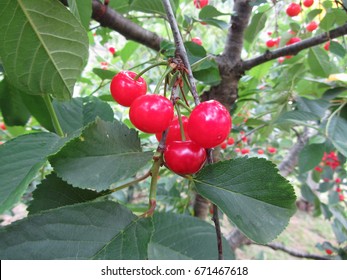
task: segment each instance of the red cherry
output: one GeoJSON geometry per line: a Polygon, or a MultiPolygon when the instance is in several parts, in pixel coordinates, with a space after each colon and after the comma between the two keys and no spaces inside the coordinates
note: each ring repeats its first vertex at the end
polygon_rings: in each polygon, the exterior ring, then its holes
{"type": "Polygon", "coordinates": [[[323,170],[321,167],[317,166],[313,169],[316,171],[320,173],[324,171],[323,170]]]}
{"type": "Polygon", "coordinates": [[[141,96],[146,94],[147,90],[147,85],[145,80],[141,76],[137,80],[133,79],[138,75],[134,72],[128,71],[121,71],[113,77],[110,85],[110,89],[113,99],[121,105],[126,107],[130,107],[130,106],[135,99],[141,96]]]}
{"type": "Polygon", "coordinates": [[[279,57],[278,60],[278,62],[282,64],[285,60],[285,57],[279,57]]]}
{"type": "Polygon", "coordinates": [[[2,130],[6,130],[7,129],[5,124],[2,122],[0,124],[0,129],[2,130]]]}
{"type": "Polygon", "coordinates": [[[241,152],[241,149],[239,148],[235,148],[234,152],[235,151],[237,153],[241,152]]]}
{"type": "Polygon", "coordinates": [[[260,154],[264,154],[264,150],[260,149],[258,149],[257,153],[260,154]]]}
{"type": "Polygon", "coordinates": [[[317,29],[318,25],[317,22],[313,21],[312,21],[306,26],[306,30],[309,32],[311,32],[317,29]]]}
{"type": "Polygon", "coordinates": [[[311,7],[313,5],[314,1],[315,0],[304,0],[303,3],[304,6],[307,7],[311,7]]]}
{"type": "Polygon", "coordinates": [[[274,39],[270,39],[266,41],[266,46],[269,48],[271,48],[275,46],[276,42],[274,39]]]}
{"type": "Polygon", "coordinates": [[[235,142],[234,138],[233,137],[229,137],[227,140],[227,144],[229,145],[233,145],[235,142]]]}
{"type": "Polygon", "coordinates": [[[227,147],[227,142],[224,141],[222,144],[220,144],[221,149],[225,150],[227,147]]]}
{"type": "Polygon", "coordinates": [[[248,140],[249,139],[245,136],[244,136],[241,138],[242,142],[246,143],[248,140]]]}
{"type": "Polygon", "coordinates": [[[111,54],[114,55],[116,51],[117,50],[113,47],[109,47],[109,49],[108,49],[111,54]]]}
{"type": "Polygon", "coordinates": [[[325,250],[326,254],[330,255],[334,252],[330,249],[327,249],[325,250]]]}
{"type": "Polygon", "coordinates": [[[325,43],[324,48],[326,51],[329,51],[330,47],[330,41],[329,41],[325,43]]]}
{"type": "Polygon", "coordinates": [[[242,150],[241,148],[241,154],[247,154],[251,151],[247,148],[243,148],[242,150]]]}
{"type": "Polygon", "coordinates": [[[181,175],[197,173],[203,166],[206,160],[206,153],[205,149],[201,147],[197,144],[189,140],[187,141],[174,141],[168,144],[164,153],[164,161],[167,167],[174,172],[181,175]]]}
{"type": "Polygon", "coordinates": [[[342,190],[340,187],[337,187],[336,190],[336,192],[340,193],[342,190]]]}
{"type": "Polygon", "coordinates": [[[323,178],[324,183],[325,182],[329,182],[331,180],[328,178],[323,178]]]}
{"type": "Polygon", "coordinates": [[[290,38],[288,42],[285,44],[288,45],[294,44],[301,41],[301,39],[297,37],[294,37],[290,38]]]}
{"type": "Polygon", "coordinates": [[[268,152],[272,154],[277,152],[277,149],[273,147],[269,147],[267,148],[268,152]]]}
{"type": "Polygon", "coordinates": [[[295,3],[291,3],[291,5],[290,3],[286,10],[287,15],[291,17],[297,16],[301,11],[301,6],[299,4],[295,3]]]}
{"type": "Polygon", "coordinates": [[[201,146],[205,148],[210,148],[215,147],[222,143],[226,139],[229,134],[230,130],[232,126],[232,122],[231,117],[228,111],[222,104],[215,100],[209,100],[201,103],[194,108],[191,113],[188,123],[188,132],[190,139],[201,146]]]}
{"type": "MultiPolygon", "coordinates": [[[[177,116],[175,116],[173,120],[171,122],[168,128],[169,130],[166,138],[166,142],[164,143],[168,144],[172,142],[173,141],[181,141],[182,139],[181,134],[179,121],[177,116]]],[[[187,131],[188,123],[188,119],[186,116],[182,116],[182,122],[184,130],[184,135],[185,133],[186,140],[189,140],[188,132],[187,131]]],[[[162,137],[162,133],[156,133],[156,137],[158,141],[160,141],[162,137]]]]}
{"type": "Polygon", "coordinates": [[[202,41],[199,37],[195,37],[191,39],[191,41],[199,45],[202,45],[202,41]]]}
{"type": "Polygon", "coordinates": [[[336,178],[335,181],[337,184],[341,183],[342,182],[341,178],[336,178]]]}
{"type": "Polygon", "coordinates": [[[134,100],[130,107],[129,116],[131,121],[136,128],[144,132],[149,133],[159,133],[167,129],[173,119],[174,111],[172,103],[166,98],[162,96],[154,94],[146,94],[148,95],[143,95],[134,100]]]}
{"type": "Polygon", "coordinates": [[[339,193],[338,197],[339,195],[339,201],[344,201],[344,195],[340,193],[339,193]]]}
{"type": "Polygon", "coordinates": [[[198,9],[200,9],[206,6],[207,4],[208,6],[208,0],[194,0],[194,6],[198,9]]]}

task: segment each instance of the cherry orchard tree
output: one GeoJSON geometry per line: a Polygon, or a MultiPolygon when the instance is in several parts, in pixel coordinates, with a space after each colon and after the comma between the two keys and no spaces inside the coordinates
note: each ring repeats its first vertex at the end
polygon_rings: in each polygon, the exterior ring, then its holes
{"type": "Polygon", "coordinates": [[[226,215],[239,231],[255,243],[268,244],[284,230],[296,209],[295,187],[304,201],[314,205],[315,211],[331,221],[339,248],[328,242],[320,245],[322,252],[336,258],[346,258],[343,244],[347,241],[346,184],[345,160],[347,153],[345,138],[347,132],[346,109],[346,43],[343,36],[347,33],[346,5],[339,1],[318,1],[299,3],[240,0],[232,1],[124,0],[104,1],[28,1],[0,0],[0,57],[1,61],[0,106],[2,116],[0,156],[0,211],[5,214],[20,201],[29,202],[29,217],[0,229],[0,257],[4,259],[233,259],[233,238],[226,238],[221,234],[219,214],[226,215]],[[299,183],[294,186],[286,178],[291,173],[299,183]],[[210,208],[212,213],[213,226],[206,221],[210,208]],[[113,46],[109,42],[118,42],[123,47],[113,46]],[[99,48],[105,49],[101,56],[99,48]]]}

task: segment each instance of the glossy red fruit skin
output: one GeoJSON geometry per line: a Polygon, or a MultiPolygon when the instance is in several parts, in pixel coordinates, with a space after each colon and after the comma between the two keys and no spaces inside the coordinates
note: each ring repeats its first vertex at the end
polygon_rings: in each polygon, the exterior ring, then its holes
{"type": "Polygon", "coordinates": [[[205,148],[212,148],[217,146],[227,139],[232,126],[232,120],[230,115],[228,111],[222,104],[215,100],[210,100],[201,103],[193,109],[189,118],[188,125],[188,134],[191,140],[201,146],[205,148]]]}
{"type": "MultiPolygon", "coordinates": [[[[168,134],[167,134],[165,143],[168,144],[174,141],[182,141],[181,133],[180,130],[180,126],[179,121],[177,116],[175,116],[171,122],[168,128],[169,128],[168,134]]],[[[188,121],[188,117],[184,116],[182,116],[182,122],[184,130],[184,132],[186,140],[189,140],[188,132],[187,131],[188,121]]],[[[156,133],[156,137],[158,141],[160,141],[162,137],[162,133],[156,133]]]]}
{"type": "Polygon", "coordinates": [[[291,5],[290,3],[286,10],[287,15],[291,17],[297,16],[301,11],[301,6],[299,4],[295,3],[291,3],[291,5]]]}
{"type": "Polygon", "coordinates": [[[191,41],[201,46],[202,44],[202,40],[198,37],[194,37],[194,39],[193,37],[191,41]]]}
{"type": "Polygon", "coordinates": [[[172,103],[166,98],[160,95],[152,94],[147,94],[141,96],[134,100],[130,107],[129,116],[130,120],[135,127],[140,130],[146,133],[159,133],[164,131],[170,124],[173,118],[174,114],[174,109],[172,103]]]}
{"type": "Polygon", "coordinates": [[[315,0],[304,0],[303,3],[304,6],[307,7],[311,7],[313,5],[314,1],[315,0]]]}
{"type": "Polygon", "coordinates": [[[241,148],[241,154],[245,155],[243,154],[249,154],[250,152],[251,151],[247,148],[243,148],[242,150],[241,148]]]}
{"type": "Polygon", "coordinates": [[[318,25],[317,22],[313,21],[312,21],[306,26],[306,30],[309,32],[312,32],[317,29],[318,25]]]}
{"type": "Polygon", "coordinates": [[[200,9],[206,6],[207,4],[208,6],[208,0],[194,0],[194,6],[198,9],[200,9]]]}
{"type": "Polygon", "coordinates": [[[257,153],[260,154],[264,154],[264,150],[260,149],[258,149],[257,153]]]}
{"type": "Polygon", "coordinates": [[[288,45],[294,44],[301,41],[301,39],[297,37],[294,37],[290,38],[288,42],[285,44],[288,45]]]}
{"type": "Polygon", "coordinates": [[[266,46],[269,48],[271,48],[275,46],[276,42],[275,40],[271,39],[270,39],[266,41],[266,46]]]}
{"type": "Polygon", "coordinates": [[[330,41],[326,42],[324,45],[324,49],[327,51],[329,51],[330,47],[330,41]]]}
{"type": "Polygon", "coordinates": [[[126,107],[130,107],[130,106],[135,99],[141,96],[146,94],[147,90],[147,85],[145,80],[141,76],[137,80],[133,80],[137,74],[131,71],[121,71],[113,77],[111,82],[110,87],[111,94],[114,100],[121,105],[126,107]]]}
{"type": "Polygon", "coordinates": [[[0,124],[0,129],[2,130],[6,130],[7,129],[5,124],[2,122],[0,124]]]}
{"type": "Polygon", "coordinates": [[[328,249],[326,249],[325,252],[329,255],[330,255],[334,252],[332,250],[328,249]]]}
{"type": "Polygon", "coordinates": [[[206,160],[206,153],[205,149],[201,147],[197,144],[189,140],[187,141],[174,141],[168,144],[164,153],[164,161],[166,166],[172,171],[180,175],[193,174],[199,171],[203,166],[206,160]]]}

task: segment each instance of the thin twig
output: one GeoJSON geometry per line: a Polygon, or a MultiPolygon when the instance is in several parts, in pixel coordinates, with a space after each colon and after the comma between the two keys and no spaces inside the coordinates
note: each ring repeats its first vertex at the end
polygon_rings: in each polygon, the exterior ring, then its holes
{"type": "Polygon", "coordinates": [[[304,252],[300,252],[286,247],[282,244],[277,243],[261,244],[253,243],[251,244],[256,245],[268,247],[274,250],[279,250],[284,252],[290,255],[298,258],[302,258],[318,260],[328,260],[330,259],[324,256],[312,254],[304,252]]]}
{"type": "Polygon", "coordinates": [[[192,91],[192,96],[193,94],[195,104],[197,105],[201,102],[200,101],[196,88],[195,81],[193,76],[192,71],[188,58],[186,51],[184,46],[182,37],[178,27],[178,25],[173,12],[170,1],[168,0],[163,0],[163,4],[166,11],[167,17],[172,30],[176,47],[176,51],[179,56],[179,57],[183,62],[188,71],[188,78],[192,91]]]}

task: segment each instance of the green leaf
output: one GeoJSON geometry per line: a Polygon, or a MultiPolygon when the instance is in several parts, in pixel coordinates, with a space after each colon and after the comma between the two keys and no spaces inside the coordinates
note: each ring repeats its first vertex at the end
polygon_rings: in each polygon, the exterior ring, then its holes
{"type": "Polygon", "coordinates": [[[109,201],[103,201],[101,202],[91,202],[58,208],[42,212],[31,216],[7,227],[0,230],[0,259],[89,259],[94,257],[107,244],[124,230],[137,217],[124,207],[116,203],[109,201]]]}
{"type": "Polygon", "coordinates": [[[308,64],[312,73],[313,74],[317,76],[324,77],[328,77],[330,73],[331,75],[329,57],[325,50],[319,47],[314,47],[309,49],[308,54],[308,64]]]}
{"type": "Polygon", "coordinates": [[[247,42],[251,44],[255,39],[260,32],[265,26],[267,19],[266,13],[258,13],[253,15],[251,22],[245,31],[245,33],[244,37],[247,42]]]}
{"type": "Polygon", "coordinates": [[[317,99],[313,100],[301,97],[298,97],[297,100],[298,109],[301,111],[309,112],[321,118],[324,116],[326,111],[330,105],[330,102],[326,100],[321,99],[317,99]]]}
{"type": "Polygon", "coordinates": [[[30,114],[24,103],[21,97],[21,93],[13,87],[8,83],[6,78],[0,82],[0,107],[2,115],[6,124],[10,126],[24,126],[30,118],[30,114]]]}
{"type": "Polygon", "coordinates": [[[223,13],[217,10],[214,6],[208,5],[207,5],[200,10],[199,14],[199,18],[202,20],[208,19],[216,17],[223,15],[230,15],[230,13],[223,13]]]}
{"type": "Polygon", "coordinates": [[[68,4],[71,11],[80,22],[87,32],[89,31],[89,25],[92,15],[92,3],[88,0],[68,0],[68,4]]]}
{"type": "Polygon", "coordinates": [[[132,41],[127,41],[127,42],[123,48],[123,49],[116,53],[119,54],[121,58],[123,63],[125,63],[129,60],[132,55],[136,53],[136,51],[140,45],[139,43],[132,41]]]}
{"type": "Polygon", "coordinates": [[[331,88],[324,92],[324,95],[321,97],[326,100],[331,100],[337,97],[343,96],[347,96],[347,87],[338,87],[334,88],[331,88]]]}
{"type": "Polygon", "coordinates": [[[26,107],[29,111],[32,116],[45,128],[49,131],[51,132],[55,132],[55,129],[52,122],[51,117],[46,105],[42,96],[36,95],[31,95],[21,92],[21,97],[26,107]]]}
{"type": "Polygon", "coordinates": [[[95,255],[94,254],[93,259],[111,259],[134,260],[139,259],[141,260],[148,259],[148,244],[151,238],[153,230],[152,220],[150,219],[136,218],[125,228],[121,231],[109,242],[95,255]]]}
{"type": "Polygon", "coordinates": [[[58,176],[70,184],[83,188],[93,188],[99,191],[107,189],[110,185],[119,181],[127,179],[134,175],[139,170],[152,158],[152,152],[142,152],[139,139],[136,131],[128,128],[123,124],[117,121],[111,123],[98,119],[84,129],[80,137],[76,138],[68,143],[60,152],[50,158],[51,163],[58,176]]]}
{"type": "Polygon", "coordinates": [[[43,133],[36,133],[20,136],[1,145],[0,146],[0,156],[1,160],[0,171],[0,214],[9,208],[18,201],[30,183],[34,178],[39,169],[45,164],[47,156],[48,156],[54,153],[64,144],[64,140],[60,138],[55,134],[42,132],[43,133]]]}
{"type": "Polygon", "coordinates": [[[309,12],[306,16],[306,22],[308,23],[312,21],[317,15],[321,14],[323,10],[321,9],[313,9],[309,11],[309,12]]]}
{"type": "Polygon", "coordinates": [[[109,6],[117,11],[117,12],[122,13],[128,13],[130,10],[130,5],[129,0],[116,0],[118,1],[111,0],[113,1],[109,1],[109,6]]]}
{"type": "Polygon", "coordinates": [[[13,86],[30,94],[39,95],[52,94],[56,99],[63,100],[70,99],[75,82],[80,75],[88,57],[88,37],[86,32],[76,18],[58,1],[45,0],[39,1],[22,0],[20,1],[5,0],[1,2],[0,14],[0,55],[7,77],[13,86]]]}
{"type": "MultiPolygon", "coordinates": [[[[161,0],[130,0],[130,8],[133,10],[148,13],[160,14],[166,16],[166,12],[165,11],[164,6],[161,0]]],[[[174,12],[175,12],[178,7],[179,1],[180,0],[170,0],[171,5],[174,12]]]]}
{"type": "Polygon", "coordinates": [[[294,111],[289,111],[284,113],[277,119],[276,123],[279,124],[288,123],[300,125],[306,125],[308,121],[309,122],[312,121],[316,121],[320,119],[318,116],[310,112],[300,111],[296,110],[294,111]]]}
{"type": "Polygon", "coordinates": [[[90,97],[79,98],[75,98],[65,102],[61,102],[54,100],[53,105],[59,121],[62,128],[65,133],[70,134],[82,128],[90,123],[95,121],[96,117],[98,117],[106,121],[113,121],[114,117],[112,108],[110,106],[107,102],[101,101],[98,97],[88,96],[90,97]]]}
{"type": "Polygon", "coordinates": [[[100,68],[93,68],[92,72],[96,74],[101,80],[112,80],[112,79],[117,73],[113,71],[109,70],[105,70],[100,68]]]}
{"type": "Polygon", "coordinates": [[[199,194],[208,199],[218,206],[246,236],[255,241],[261,243],[266,243],[274,239],[284,230],[295,211],[295,195],[292,187],[287,180],[280,175],[274,164],[264,159],[256,158],[238,158],[238,159],[219,162],[207,166],[200,171],[194,179],[195,186],[199,194]]]}
{"type": "Polygon", "coordinates": [[[76,188],[70,185],[62,180],[53,173],[45,178],[36,188],[32,195],[33,199],[29,205],[28,210],[30,215],[43,211],[70,205],[74,204],[81,203],[93,200],[103,195],[103,193],[99,193],[91,190],[76,188]]]}
{"type": "Polygon", "coordinates": [[[299,154],[299,167],[300,173],[303,173],[313,169],[313,168],[319,164],[323,156],[325,149],[325,144],[309,144],[311,145],[306,145],[299,154]]]}
{"type": "Polygon", "coordinates": [[[347,121],[344,119],[337,116],[335,116],[327,122],[327,135],[335,147],[340,153],[346,157],[347,157],[347,144],[346,137],[347,125],[347,121]]]}
{"type": "MultiPolygon", "coordinates": [[[[184,215],[179,215],[171,213],[156,213],[153,218],[154,232],[148,247],[148,258],[154,260],[166,260],[170,259],[175,260],[190,259],[207,260],[218,259],[217,243],[215,230],[213,226],[203,221],[193,217],[184,215]]],[[[223,237],[223,253],[225,259],[234,259],[235,257],[226,240],[223,237]]]]}
{"type": "Polygon", "coordinates": [[[197,62],[202,59],[206,59],[205,58],[207,54],[205,49],[201,46],[195,43],[188,41],[184,43],[187,53],[190,64],[193,64],[197,62]]]}
{"type": "Polygon", "coordinates": [[[342,58],[344,58],[346,55],[346,49],[338,42],[334,41],[330,41],[330,45],[329,50],[333,53],[337,55],[342,58]]]}
{"type": "Polygon", "coordinates": [[[212,85],[219,84],[221,80],[219,69],[218,65],[213,58],[207,57],[206,57],[193,64],[192,66],[193,74],[196,79],[205,83],[206,84],[212,85]]]}

